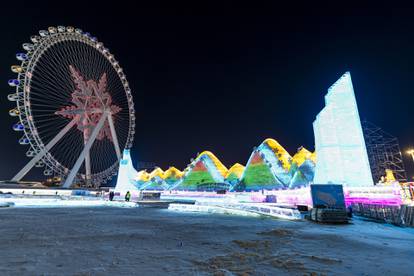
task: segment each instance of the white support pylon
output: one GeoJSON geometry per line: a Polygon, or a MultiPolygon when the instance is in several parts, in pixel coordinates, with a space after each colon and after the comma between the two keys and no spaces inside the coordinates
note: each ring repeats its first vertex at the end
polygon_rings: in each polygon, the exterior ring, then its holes
{"type": "Polygon", "coordinates": [[[107,118],[109,123],[111,134],[113,141],[116,153],[118,160],[121,160],[122,158],[116,133],[113,121],[112,116],[110,113],[107,118]]]}
{"type": "Polygon", "coordinates": [[[86,155],[89,151],[93,144],[97,136],[104,125],[104,123],[110,113],[108,111],[104,111],[98,123],[93,130],[91,135],[83,150],[78,158],[76,162],[65,181],[63,185],[64,188],[68,188],[71,186],[74,179],[78,171],[84,160],[86,155]]]}
{"type": "MultiPolygon", "coordinates": [[[[90,155],[90,151],[87,151],[85,157],[85,179],[87,187],[89,187],[91,178],[91,164],[90,155]]],[[[86,145],[89,139],[89,128],[85,129],[83,134],[84,140],[84,146],[86,145]]]]}
{"type": "Polygon", "coordinates": [[[77,122],[79,118],[75,117],[45,146],[45,150],[42,151],[38,153],[12,178],[12,181],[20,181],[32,168],[37,162],[41,160],[50,149],[68,132],[77,122]]]}

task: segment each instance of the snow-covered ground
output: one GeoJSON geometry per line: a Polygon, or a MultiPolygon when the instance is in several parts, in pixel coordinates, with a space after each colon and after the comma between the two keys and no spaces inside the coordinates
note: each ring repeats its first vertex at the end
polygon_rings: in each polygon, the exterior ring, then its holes
{"type": "Polygon", "coordinates": [[[109,201],[102,198],[95,197],[81,196],[62,196],[64,197],[56,196],[31,196],[27,197],[17,196],[12,196],[0,195],[0,207],[4,206],[9,205],[16,208],[21,207],[27,207],[31,208],[40,207],[44,208],[77,207],[100,207],[104,206],[119,207],[137,207],[136,203],[131,202],[117,201],[109,201]]]}
{"type": "Polygon", "coordinates": [[[290,221],[262,218],[212,214],[174,212],[166,209],[138,208],[91,207],[87,208],[0,208],[0,275],[270,275],[308,275],[314,271],[319,275],[414,275],[414,229],[402,228],[354,219],[350,225],[320,225],[305,221],[290,221]]]}

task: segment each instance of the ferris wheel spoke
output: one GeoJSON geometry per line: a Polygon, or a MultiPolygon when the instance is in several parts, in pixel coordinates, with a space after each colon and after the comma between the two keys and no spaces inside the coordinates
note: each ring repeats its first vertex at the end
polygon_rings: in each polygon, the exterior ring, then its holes
{"type": "Polygon", "coordinates": [[[31,161],[27,163],[25,167],[24,167],[14,176],[12,180],[15,181],[20,181],[35,164],[42,159],[49,150],[60,140],[61,140],[64,135],[77,123],[78,119],[77,117],[76,117],[59,132],[44,148],[44,150],[40,151],[31,161]]]}
{"type": "MultiPolygon", "coordinates": [[[[40,79],[38,80],[42,80],[43,84],[47,84],[52,85],[56,87],[66,87],[70,85],[70,79],[67,73],[68,72],[63,71],[63,68],[68,67],[64,65],[66,64],[53,64],[53,59],[47,58],[47,61],[41,62],[37,65],[37,69],[38,71],[35,76],[36,77],[40,79]],[[53,82],[49,81],[53,79],[53,82]],[[49,66],[52,65],[54,66],[49,66]]],[[[57,92],[60,89],[56,89],[57,92]]]]}

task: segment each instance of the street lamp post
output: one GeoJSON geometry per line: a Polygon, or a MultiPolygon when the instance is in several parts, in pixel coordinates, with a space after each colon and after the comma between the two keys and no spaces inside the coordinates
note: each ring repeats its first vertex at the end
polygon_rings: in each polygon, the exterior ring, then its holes
{"type": "MultiPolygon", "coordinates": [[[[413,160],[414,163],[414,149],[409,149],[408,151],[407,149],[407,154],[411,155],[411,156],[413,160]]],[[[413,179],[414,181],[414,177],[413,175],[413,179]]]]}
{"type": "Polygon", "coordinates": [[[407,151],[407,154],[410,154],[413,160],[414,163],[414,149],[411,149],[407,151]]]}

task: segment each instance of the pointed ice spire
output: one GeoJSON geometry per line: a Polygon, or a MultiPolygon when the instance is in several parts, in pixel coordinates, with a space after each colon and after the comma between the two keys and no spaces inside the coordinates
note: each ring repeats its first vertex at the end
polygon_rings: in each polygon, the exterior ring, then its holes
{"type": "Polygon", "coordinates": [[[118,174],[117,181],[115,188],[115,192],[117,193],[118,192],[122,195],[129,191],[133,194],[133,191],[138,191],[138,188],[134,180],[137,174],[137,172],[133,167],[129,149],[124,149],[123,153],[123,157],[120,161],[118,174]]]}
{"type": "Polygon", "coordinates": [[[325,106],[317,116],[313,124],[315,140],[315,147],[317,158],[314,181],[315,184],[343,184],[346,186],[372,186],[373,182],[368,160],[367,152],[354,92],[350,73],[348,71],[328,89],[328,93],[325,97],[325,106]]]}

